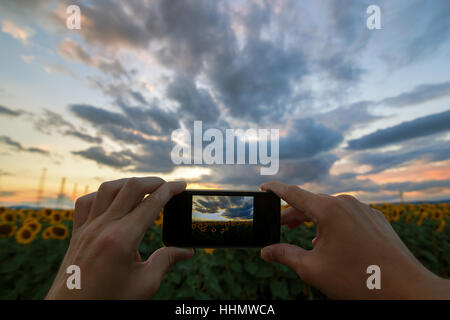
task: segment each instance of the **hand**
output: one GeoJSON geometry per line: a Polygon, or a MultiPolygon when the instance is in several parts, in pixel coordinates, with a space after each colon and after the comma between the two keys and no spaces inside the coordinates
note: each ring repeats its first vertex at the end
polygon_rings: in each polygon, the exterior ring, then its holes
{"type": "Polygon", "coordinates": [[[164,206],[172,196],[183,191],[187,185],[183,182],[167,182],[157,177],[147,177],[116,180],[103,183],[97,192],[82,197],[77,200],[75,205],[73,231],[69,247],[55,280],[46,298],[51,299],[145,299],[150,298],[155,294],[159,287],[161,279],[171,266],[177,261],[191,258],[194,250],[171,247],[159,248],[145,262],[141,262],[138,248],[144,235],[164,206]],[[69,290],[66,285],[67,276],[66,269],[69,265],[78,265],[81,270],[81,290],[69,290]],[[144,199],[145,194],[150,195],[144,199]]]}
{"type": "Polygon", "coordinates": [[[346,299],[440,299],[450,299],[450,281],[439,278],[426,269],[422,265],[407,248],[380,211],[371,208],[349,195],[333,196],[314,194],[296,187],[276,182],[262,184],[261,189],[272,191],[291,205],[282,212],[281,222],[293,228],[306,221],[313,221],[317,227],[317,234],[313,241],[314,249],[306,250],[290,244],[275,244],[262,249],[261,255],[264,260],[282,263],[294,270],[305,282],[317,288],[331,298],[346,299]],[[381,270],[381,290],[369,290],[366,285],[367,278],[371,275],[365,272],[370,265],[378,265],[381,270]]]}

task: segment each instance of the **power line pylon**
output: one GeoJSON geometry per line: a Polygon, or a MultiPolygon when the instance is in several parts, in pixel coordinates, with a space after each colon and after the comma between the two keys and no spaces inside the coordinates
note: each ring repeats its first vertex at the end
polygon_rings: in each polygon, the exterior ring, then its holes
{"type": "Polygon", "coordinates": [[[56,204],[56,208],[59,208],[64,197],[64,191],[66,179],[66,177],[63,177],[61,181],[60,189],[58,194],[56,204]]]}
{"type": "Polygon", "coordinates": [[[399,198],[401,203],[404,203],[403,191],[399,190],[399,198]]]}
{"type": "Polygon", "coordinates": [[[74,184],[72,195],[72,200],[74,203],[77,197],[78,191],[78,185],[79,184],[75,183],[74,184]]]}
{"type": "Polygon", "coordinates": [[[44,190],[44,186],[46,177],[47,168],[43,168],[42,171],[41,175],[37,192],[37,196],[36,205],[37,206],[39,207],[41,204],[44,190]]]}

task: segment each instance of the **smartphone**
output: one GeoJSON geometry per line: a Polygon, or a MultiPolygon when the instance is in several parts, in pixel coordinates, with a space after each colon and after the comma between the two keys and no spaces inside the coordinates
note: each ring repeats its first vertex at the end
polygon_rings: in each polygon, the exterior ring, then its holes
{"type": "Polygon", "coordinates": [[[214,190],[187,190],[171,198],[164,208],[163,217],[163,243],[167,246],[208,248],[227,247],[261,247],[280,242],[280,198],[270,191],[236,191],[214,190]]]}

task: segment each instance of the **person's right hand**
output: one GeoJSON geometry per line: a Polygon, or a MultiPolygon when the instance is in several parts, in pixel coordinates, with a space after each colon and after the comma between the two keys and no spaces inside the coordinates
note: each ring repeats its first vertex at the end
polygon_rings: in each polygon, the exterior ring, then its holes
{"type": "Polygon", "coordinates": [[[277,182],[271,182],[261,185],[261,189],[270,190],[286,201],[291,206],[282,211],[281,222],[293,228],[306,221],[313,221],[317,227],[316,237],[313,241],[314,249],[306,250],[292,244],[276,244],[261,249],[261,257],[267,261],[285,264],[296,272],[299,277],[331,298],[344,299],[450,299],[450,287],[449,280],[441,279],[423,267],[403,243],[380,211],[371,208],[349,195],[331,196],[311,193],[298,187],[277,182]],[[366,283],[368,277],[367,270],[369,265],[378,265],[381,271],[381,289],[368,289],[366,283]]]}

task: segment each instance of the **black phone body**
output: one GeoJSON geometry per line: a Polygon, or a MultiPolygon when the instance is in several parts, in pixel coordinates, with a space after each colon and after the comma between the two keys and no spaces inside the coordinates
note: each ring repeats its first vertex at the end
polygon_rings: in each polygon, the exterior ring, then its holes
{"type": "Polygon", "coordinates": [[[163,243],[167,246],[207,248],[232,247],[261,247],[280,242],[280,199],[273,193],[269,191],[238,191],[216,190],[186,190],[172,198],[165,206],[163,216],[163,243]]]}

